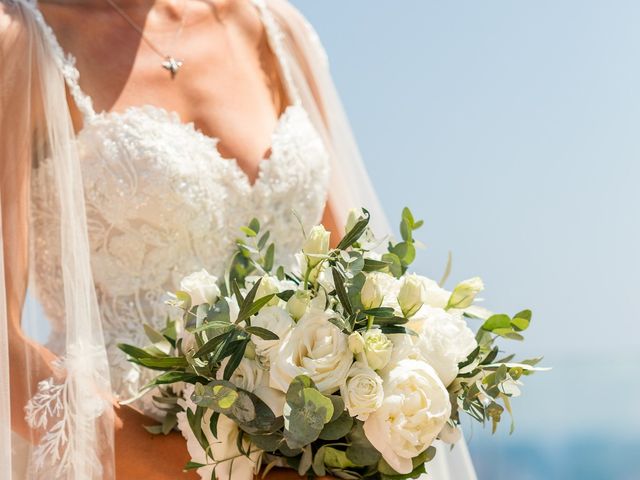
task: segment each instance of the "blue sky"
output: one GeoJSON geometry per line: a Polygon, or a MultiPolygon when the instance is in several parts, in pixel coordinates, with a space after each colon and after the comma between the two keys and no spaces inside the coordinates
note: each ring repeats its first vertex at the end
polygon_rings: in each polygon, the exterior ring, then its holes
{"type": "Polygon", "coordinates": [[[519,429],[513,440],[544,435],[549,441],[590,434],[639,438],[640,416],[636,409],[639,390],[633,367],[640,359],[640,326],[636,306],[639,291],[640,243],[640,161],[640,1],[540,0],[533,2],[459,0],[455,2],[416,0],[400,2],[353,0],[293,0],[318,31],[330,57],[334,77],[350,117],[364,157],[387,212],[395,222],[404,204],[426,221],[420,237],[428,245],[415,267],[438,278],[450,249],[454,257],[453,280],[480,274],[486,282],[486,306],[513,313],[526,306],[534,309],[534,322],[524,345],[508,346],[529,355],[543,353],[554,371],[531,380],[523,398],[516,402],[519,429]]]}

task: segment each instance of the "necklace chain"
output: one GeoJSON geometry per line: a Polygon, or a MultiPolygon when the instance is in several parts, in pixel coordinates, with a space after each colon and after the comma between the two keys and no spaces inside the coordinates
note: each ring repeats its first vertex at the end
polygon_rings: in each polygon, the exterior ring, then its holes
{"type": "MultiPolygon", "coordinates": [[[[173,79],[183,64],[183,61],[161,51],[147,36],[142,28],[113,0],[105,0],[132,28],[133,28],[139,33],[142,39],[151,49],[155,53],[163,59],[161,66],[170,72],[173,79]]],[[[187,7],[187,0],[184,0],[184,4],[182,12],[180,24],[174,36],[173,43],[178,39],[184,29],[187,7]]]]}

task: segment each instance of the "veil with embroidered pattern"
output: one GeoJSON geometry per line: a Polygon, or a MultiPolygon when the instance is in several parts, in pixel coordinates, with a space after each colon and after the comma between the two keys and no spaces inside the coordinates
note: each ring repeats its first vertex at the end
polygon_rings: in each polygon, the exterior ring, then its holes
{"type": "MultiPolygon", "coordinates": [[[[92,273],[81,169],[64,81],[75,74],[33,0],[2,0],[0,12],[0,244],[3,250],[0,259],[0,480],[40,479],[94,480],[114,478],[114,418],[108,361],[92,273]],[[57,279],[56,309],[36,302],[39,285],[31,272],[36,254],[59,259],[49,273],[57,279]],[[48,182],[38,182],[38,198],[45,198],[49,220],[46,227],[32,213],[33,179],[46,166],[48,182]],[[47,341],[47,319],[51,310],[62,313],[57,322],[56,342],[47,341]],[[34,245],[34,237],[51,239],[34,245]]],[[[330,75],[327,58],[313,29],[286,0],[253,0],[261,10],[272,49],[286,67],[283,71],[287,85],[301,102],[324,141],[331,158],[331,179],[328,201],[338,226],[344,224],[349,208],[364,206],[372,213],[374,231],[381,237],[390,232],[385,216],[369,180],[330,75]]],[[[476,477],[463,441],[452,450],[441,448],[430,468],[432,480],[472,480],[476,477]]]]}

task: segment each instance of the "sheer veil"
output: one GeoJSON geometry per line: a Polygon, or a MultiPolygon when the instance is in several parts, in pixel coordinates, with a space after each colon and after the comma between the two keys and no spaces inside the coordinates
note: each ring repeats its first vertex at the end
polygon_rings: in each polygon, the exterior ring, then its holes
{"type": "Polygon", "coordinates": [[[24,1],[2,2],[0,14],[0,204],[2,234],[2,249],[0,343],[0,453],[3,457],[0,479],[47,478],[85,480],[113,478],[113,414],[109,373],[95,292],[91,272],[82,179],[59,57],[52,52],[47,30],[35,4],[24,1]],[[44,323],[30,324],[43,316],[49,321],[52,334],[46,346],[35,338],[44,323]],[[53,275],[56,279],[57,291],[44,291],[38,281],[40,275],[53,275]],[[27,287],[40,301],[36,308],[24,308],[27,287]],[[37,229],[46,229],[37,237],[46,240],[41,244],[33,245],[37,229]],[[47,271],[35,272],[34,266],[47,264],[47,271]],[[33,202],[36,189],[40,203],[36,209],[33,202]]]}
{"type": "MultiPolygon", "coordinates": [[[[113,446],[114,419],[108,363],[92,275],[82,179],[63,74],[64,65],[34,0],[0,0],[0,241],[3,249],[0,258],[0,480],[45,479],[89,480],[110,479],[115,477],[113,446]],[[56,289],[47,288],[39,280],[43,275],[54,276],[56,289]],[[44,323],[51,330],[43,334],[44,323]]],[[[370,183],[329,72],[327,58],[313,29],[286,0],[269,0],[262,5],[271,13],[265,16],[265,26],[282,40],[271,44],[281,59],[289,63],[289,88],[294,88],[330,151],[332,160],[332,177],[329,201],[338,225],[343,224],[350,207],[364,206],[371,211],[376,233],[383,236],[390,231],[382,209],[370,183]]],[[[435,480],[472,480],[476,478],[463,441],[452,450],[440,448],[428,478],[435,480]]]]}

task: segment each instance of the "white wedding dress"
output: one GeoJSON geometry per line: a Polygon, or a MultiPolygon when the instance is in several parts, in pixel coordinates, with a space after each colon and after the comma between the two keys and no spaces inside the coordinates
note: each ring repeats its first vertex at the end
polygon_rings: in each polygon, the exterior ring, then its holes
{"type": "MultiPolygon", "coordinates": [[[[134,397],[155,373],[129,363],[116,344],[145,344],[144,322],[160,328],[164,324],[167,312],[163,301],[168,291],[176,290],[182,277],[203,267],[215,275],[223,275],[224,263],[234,249],[240,228],[256,216],[277,246],[277,262],[288,265],[303,239],[299,219],[306,229],[320,221],[328,196],[335,146],[328,145],[326,133],[321,132],[296,79],[301,73],[288,52],[281,26],[264,1],[253,0],[265,25],[272,51],[280,62],[281,72],[291,102],[279,119],[272,136],[269,158],[261,160],[258,177],[253,185],[234,159],[224,158],[217,148],[217,140],[182,122],[177,114],[152,105],[132,106],[121,112],[94,112],[91,99],[80,89],[78,72],[72,56],[65,53],[34,3],[20,0],[32,14],[75,103],[83,117],[83,127],[73,139],[82,176],[91,269],[113,394],[121,401],[134,397]]],[[[31,192],[31,275],[32,295],[40,304],[52,328],[47,347],[62,357],[69,352],[65,304],[69,301],[59,294],[64,288],[61,236],[52,234],[60,230],[59,192],[50,187],[55,184],[55,158],[44,158],[32,172],[31,192]]],[[[14,450],[14,476],[9,478],[78,478],[67,475],[74,455],[51,455],[59,451],[62,433],[44,436],[37,447],[29,449],[30,466],[25,470],[25,453],[14,450]]],[[[54,426],[64,414],[49,407],[62,391],[58,379],[42,379],[27,406],[30,423],[54,426]]],[[[475,478],[463,442],[455,459],[448,459],[447,448],[441,448],[430,479],[439,480],[470,480],[475,478]]],[[[157,413],[149,393],[134,404],[149,416],[157,413]]]]}

